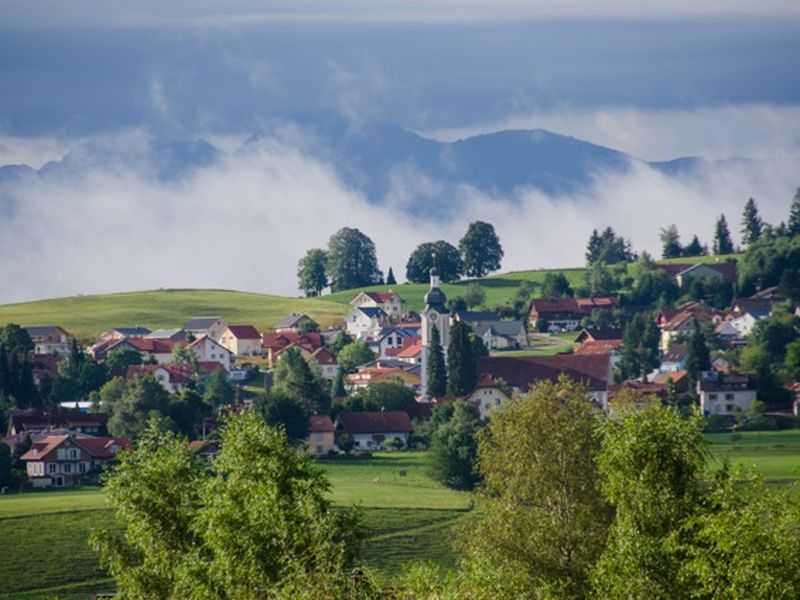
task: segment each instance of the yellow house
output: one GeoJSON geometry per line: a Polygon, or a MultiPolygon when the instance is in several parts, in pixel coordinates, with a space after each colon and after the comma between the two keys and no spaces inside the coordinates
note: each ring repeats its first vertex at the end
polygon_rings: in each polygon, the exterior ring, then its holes
{"type": "Polygon", "coordinates": [[[324,456],[334,448],[335,440],[335,428],[333,423],[328,415],[312,415],[309,419],[309,431],[308,436],[305,440],[305,445],[309,453],[314,456],[324,456]]]}
{"type": "Polygon", "coordinates": [[[230,325],[225,328],[219,341],[219,343],[230,351],[236,356],[258,356],[262,354],[262,348],[261,337],[258,331],[252,325],[230,325]]]}

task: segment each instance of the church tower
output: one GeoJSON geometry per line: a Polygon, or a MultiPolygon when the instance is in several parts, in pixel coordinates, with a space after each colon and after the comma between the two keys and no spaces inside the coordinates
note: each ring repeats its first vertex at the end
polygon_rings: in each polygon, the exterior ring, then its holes
{"type": "Polygon", "coordinates": [[[439,287],[440,283],[438,270],[434,266],[430,271],[430,289],[424,298],[425,305],[421,318],[422,357],[421,397],[427,398],[428,371],[427,373],[428,354],[430,347],[432,325],[437,326],[439,332],[441,345],[446,358],[450,337],[450,313],[446,306],[446,297],[439,287]]]}

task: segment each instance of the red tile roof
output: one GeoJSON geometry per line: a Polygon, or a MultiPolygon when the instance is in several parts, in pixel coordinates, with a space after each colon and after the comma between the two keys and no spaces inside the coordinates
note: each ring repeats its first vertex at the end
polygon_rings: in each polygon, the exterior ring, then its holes
{"type": "Polygon", "coordinates": [[[240,339],[261,339],[261,336],[254,326],[250,325],[229,325],[228,329],[235,338],[240,339]]]}
{"type": "Polygon", "coordinates": [[[262,346],[266,349],[280,350],[291,345],[295,345],[311,352],[323,346],[321,333],[315,332],[302,333],[294,331],[284,331],[282,332],[265,332],[262,336],[262,346]]]}
{"type": "Polygon", "coordinates": [[[121,450],[130,450],[130,441],[126,438],[76,436],[67,434],[63,435],[48,436],[38,441],[34,442],[30,450],[21,457],[22,460],[43,460],[49,456],[66,441],[70,439],[85,450],[92,456],[96,458],[111,458],[116,455],[111,449],[113,445],[119,446],[121,450]]]}
{"type": "Polygon", "coordinates": [[[564,355],[533,357],[493,357],[483,358],[478,361],[477,370],[480,376],[489,375],[495,378],[502,378],[513,387],[526,392],[535,381],[546,380],[555,381],[562,373],[576,381],[585,382],[591,391],[602,391],[607,389],[609,372],[609,356],[605,354],[588,354],[582,355],[564,355]]]}
{"type": "Polygon", "coordinates": [[[333,423],[329,416],[325,415],[313,415],[309,417],[309,433],[315,433],[334,432],[335,428],[333,423]]]}
{"type": "Polygon", "coordinates": [[[322,347],[314,351],[311,356],[315,360],[321,365],[338,365],[337,360],[335,355],[331,351],[326,348],[322,347]]]}
{"type": "Polygon", "coordinates": [[[545,315],[590,315],[593,309],[611,309],[616,308],[619,304],[619,299],[615,297],[600,297],[574,298],[564,297],[562,298],[540,298],[532,300],[530,311],[531,315],[537,314],[541,317],[545,315]]]}
{"type": "Polygon", "coordinates": [[[619,348],[622,344],[622,339],[610,339],[597,341],[591,340],[585,342],[574,351],[575,354],[607,354],[619,348]]]}
{"type": "Polygon", "coordinates": [[[126,338],[117,342],[119,344],[127,344],[134,347],[141,352],[146,352],[152,354],[170,354],[175,346],[180,342],[174,340],[164,339],[132,338],[126,338]]]}
{"type": "Polygon", "coordinates": [[[375,412],[344,412],[339,414],[337,418],[337,424],[341,426],[343,430],[350,434],[377,433],[410,433],[413,429],[408,414],[404,411],[377,411],[375,412]]]}
{"type": "Polygon", "coordinates": [[[422,344],[421,340],[411,345],[406,346],[399,351],[396,356],[398,358],[414,358],[418,356],[422,351],[422,344]]]}

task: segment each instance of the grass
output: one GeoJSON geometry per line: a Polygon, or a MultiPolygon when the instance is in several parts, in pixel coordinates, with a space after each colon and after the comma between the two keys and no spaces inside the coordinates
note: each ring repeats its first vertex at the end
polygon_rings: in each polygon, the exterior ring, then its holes
{"type": "MultiPolygon", "coordinates": [[[[800,429],[789,430],[756,432],[743,432],[739,434],[724,433],[706,434],[706,438],[709,442],[713,458],[711,467],[715,469],[720,468],[725,460],[755,467],[770,484],[787,484],[800,482],[800,429]]],[[[796,493],[800,494],[800,488],[795,488],[796,493]]]]}

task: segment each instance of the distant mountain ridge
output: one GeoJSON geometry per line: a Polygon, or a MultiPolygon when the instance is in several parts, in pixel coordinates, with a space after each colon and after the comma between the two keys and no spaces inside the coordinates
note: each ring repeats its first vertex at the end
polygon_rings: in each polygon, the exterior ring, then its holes
{"type": "MultiPolygon", "coordinates": [[[[637,164],[648,165],[673,178],[713,167],[718,161],[708,161],[701,157],[682,157],[667,161],[649,163],[617,150],[541,129],[499,131],[447,142],[430,139],[390,123],[371,123],[356,127],[339,119],[306,119],[292,122],[294,135],[286,136],[286,121],[267,127],[248,138],[233,154],[233,158],[246,155],[261,146],[281,139],[295,145],[314,158],[333,165],[342,180],[375,204],[396,200],[397,193],[405,194],[404,203],[410,213],[445,216],[459,195],[454,193],[459,187],[468,186],[493,198],[513,199],[520,189],[532,188],[551,196],[570,195],[590,187],[600,174],[625,174],[637,164]]],[[[96,169],[133,169],[144,176],[163,182],[175,182],[229,155],[203,139],[166,140],[157,138],[117,144],[107,139],[79,144],[59,160],[49,162],[38,170],[22,165],[0,166],[0,214],[13,210],[13,186],[27,180],[64,178],[69,180],[96,169]]]]}

